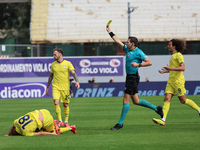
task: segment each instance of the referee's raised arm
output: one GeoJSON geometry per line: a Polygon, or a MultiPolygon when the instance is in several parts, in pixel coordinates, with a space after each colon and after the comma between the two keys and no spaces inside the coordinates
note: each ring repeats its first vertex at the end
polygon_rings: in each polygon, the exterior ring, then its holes
{"type": "Polygon", "coordinates": [[[120,41],[120,40],[111,30],[108,24],[106,27],[106,29],[112,39],[123,49],[124,44],[120,41]]]}

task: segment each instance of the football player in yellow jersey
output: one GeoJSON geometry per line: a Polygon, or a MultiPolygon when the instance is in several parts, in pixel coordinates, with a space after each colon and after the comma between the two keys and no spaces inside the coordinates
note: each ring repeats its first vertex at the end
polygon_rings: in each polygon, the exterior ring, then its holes
{"type": "Polygon", "coordinates": [[[53,118],[49,111],[45,109],[40,109],[42,110],[36,110],[28,113],[23,116],[19,117],[18,119],[14,120],[13,125],[9,131],[5,136],[16,135],[30,136],[43,135],[57,135],[61,133],[68,131],[72,130],[71,131],[76,134],[76,127],[75,125],[69,126],[71,127],[59,128],[57,124],[57,120],[53,120],[53,118]]]}
{"type": "Polygon", "coordinates": [[[71,62],[63,59],[62,54],[63,56],[63,51],[60,49],[57,48],[53,50],[53,56],[55,60],[52,64],[51,67],[50,74],[46,90],[46,94],[49,95],[49,91],[48,89],[53,79],[52,88],[52,92],[53,96],[54,104],[55,111],[59,121],[58,126],[59,124],[59,127],[63,125],[63,123],[61,115],[61,109],[59,105],[59,98],[63,104],[64,108],[64,114],[65,118],[64,125],[65,127],[69,127],[68,119],[69,117],[69,112],[70,94],[70,83],[69,76],[70,72],[71,72],[76,82],[75,85],[79,90],[80,86],[80,85],[78,81],[78,78],[75,72],[75,69],[71,62]]]}
{"type": "Polygon", "coordinates": [[[161,125],[165,125],[166,118],[169,110],[170,108],[170,102],[172,98],[176,93],[181,103],[189,106],[194,109],[200,114],[200,109],[195,102],[191,100],[186,98],[185,93],[186,93],[185,84],[184,74],[181,72],[185,70],[185,65],[183,56],[181,53],[185,48],[186,46],[184,41],[177,39],[172,39],[168,44],[168,51],[172,53],[169,63],[170,64],[162,68],[162,70],[159,70],[159,73],[163,74],[164,73],[169,73],[169,78],[166,87],[165,91],[165,95],[163,109],[163,118],[159,119],[157,119],[153,118],[152,120],[156,123],[161,125]]]}

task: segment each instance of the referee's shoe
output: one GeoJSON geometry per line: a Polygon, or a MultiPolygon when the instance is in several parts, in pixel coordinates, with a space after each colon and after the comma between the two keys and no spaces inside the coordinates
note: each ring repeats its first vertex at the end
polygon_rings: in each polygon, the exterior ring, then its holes
{"type": "Polygon", "coordinates": [[[121,125],[117,123],[114,127],[111,128],[111,130],[118,130],[123,127],[123,124],[121,125]]]}
{"type": "Polygon", "coordinates": [[[157,106],[157,113],[161,116],[159,117],[163,118],[163,115],[162,106],[157,106]]]}

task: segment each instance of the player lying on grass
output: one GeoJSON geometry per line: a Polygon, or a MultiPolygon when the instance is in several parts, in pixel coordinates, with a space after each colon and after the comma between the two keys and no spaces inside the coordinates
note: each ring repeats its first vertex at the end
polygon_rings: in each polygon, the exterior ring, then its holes
{"type": "Polygon", "coordinates": [[[74,132],[72,133],[76,134],[76,127],[77,126],[73,125],[69,127],[59,128],[57,124],[58,122],[56,119],[55,121],[49,111],[45,109],[40,109],[42,110],[36,110],[28,113],[23,116],[19,117],[18,119],[14,120],[13,125],[10,130],[5,136],[16,135],[32,136],[41,135],[57,135],[64,132],[69,131],[74,132]]]}
{"type": "Polygon", "coordinates": [[[163,117],[160,119],[153,118],[152,120],[156,123],[161,125],[165,125],[166,118],[170,108],[170,102],[172,98],[176,93],[178,97],[180,102],[189,106],[194,109],[200,114],[200,109],[198,105],[192,100],[186,98],[185,93],[186,93],[185,84],[185,80],[184,76],[182,72],[183,71],[185,70],[185,66],[184,59],[183,55],[181,53],[185,48],[186,46],[184,41],[177,39],[173,39],[171,40],[170,40],[167,47],[169,52],[173,54],[172,55],[169,62],[169,65],[166,66],[161,69],[163,70],[159,70],[159,73],[163,74],[164,73],[169,73],[169,78],[166,87],[165,91],[165,95],[163,109],[163,117]]]}

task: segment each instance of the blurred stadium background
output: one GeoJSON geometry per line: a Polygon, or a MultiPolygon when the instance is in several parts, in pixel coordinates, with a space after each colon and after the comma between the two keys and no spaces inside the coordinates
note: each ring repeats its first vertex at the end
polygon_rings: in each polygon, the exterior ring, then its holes
{"type": "Polygon", "coordinates": [[[125,42],[128,36],[128,2],[130,2],[130,6],[137,7],[134,12],[130,13],[131,34],[139,38],[141,42],[140,46],[147,55],[161,55],[168,54],[166,47],[166,42],[172,38],[180,38],[186,40],[187,44],[187,49],[186,54],[200,54],[200,17],[199,19],[200,4],[200,0],[179,0],[175,1],[171,0],[165,0],[161,1],[157,0],[142,0],[138,1],[122,0],[105,0],[101,1],[95,0],[85,0],[81,1],[65,0],[1,0],[1,37],[0,44],[5,45],[7,50],[3,52],[1,46],[1,55],[8,55],[12,57],[29,56],[52,56],[51,50],[55,47],[61,47],[66,51],[65,56],[90,56],[121,55],[124,53],[113,42],[106,32],[105,26],[109,19],[113,20],[111,26],[112,30],[118,35],[121,40],[125,42]],[[24,35],[20,35],[20,31],[24,33],[24,35]]]}
{"type": "MultiPolygon", "coordinates": [[[[166,82],[169,75],[159,75],[157,70],[168,63],[170,56],[166,47],[169,40],[173,38],[179,38],[185,40],[187,44],[187,48],[184,54],[186,65],[185,77],[188,82],[196,83],[192,93],[200,94],[200,89],[199,85],[200,77],[200,72],[197,68],[200,63],[200,0],[179,0],[175,1],[171,0],[142,0],[138,1],[134,0],[104,0],[100,1],[96,0],[82,0],[82,1],[68,0],[1,0],[0,3],[1,12],[0,17],[1,18],[0,25],[0,78],[0,83],[8,87],[7,83],[13,83],[42,82],[44,85],[48,78],[48,74],[44,75],[37,74],[37,76],[33,75],[28,76],[27,72],[20,76],[10,76],[5,74],[4,63],[12,63],[15,59],[22,60],[29,60],[36,59],[40,60],[48,58],[52,61],[52,49],[58,47],[63,49],[65,58],[83,59],[87,58],[91,61],[97,58],[102,60],[106,57],[114,59],[118,56],[124,60],[120,61],[123,65],[123,75],[118,74],[114,75],[114,82],[124,82],[125,78],[124,61],[125,57],[123,51],[115,44],[107,33],[105,27],[108,20],[113,20],[111,27],[112,31],[125,43],[129,34],[137,37],[140,41],[140,47],[149,57],[153,63],[153,67],[143,68],[140,69],[141,82],[144,82],[146,77],[150,78],[150,82],[166,82]],[[127,20],[130,16],[130,22],[127,20]],[[127,11],[130,9],[132,12],[127,11]]],[[[112,75],[95,75],[90,72],[88,74],[79,77],[81,83],[86,83],[95,76],[97,83],[103,83],[108,82],[112,75]]],[[[2,88],[0,92],[3,93],[6,88],[2,88]]],[[[100,85],[94,85],[93,88],[98,88],[100,85]]],[[[157,89],[163,89],[166,87],[162,86],[157,89]]]]}

